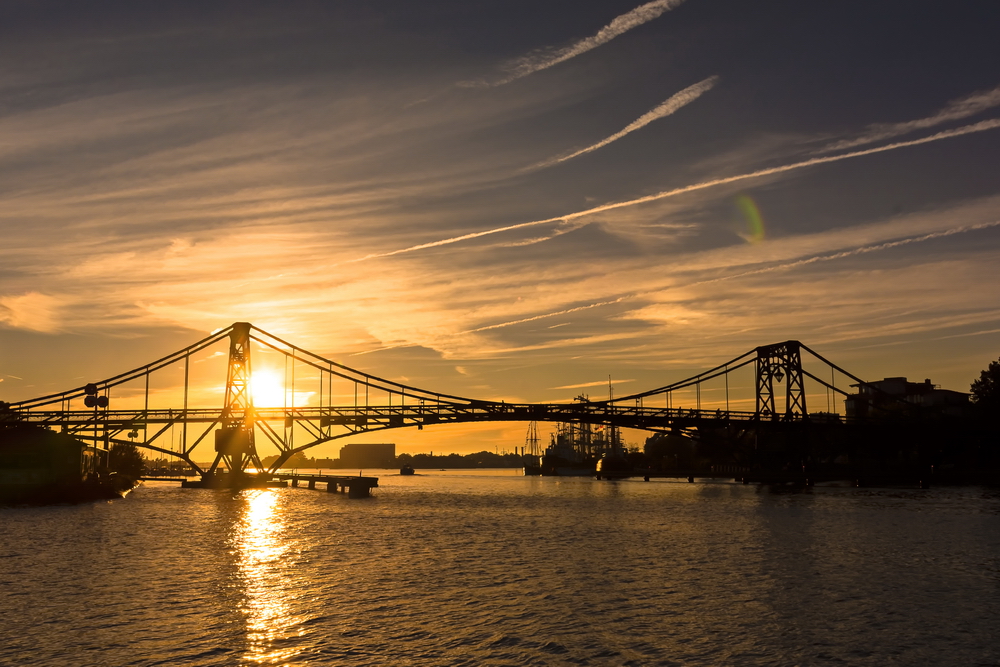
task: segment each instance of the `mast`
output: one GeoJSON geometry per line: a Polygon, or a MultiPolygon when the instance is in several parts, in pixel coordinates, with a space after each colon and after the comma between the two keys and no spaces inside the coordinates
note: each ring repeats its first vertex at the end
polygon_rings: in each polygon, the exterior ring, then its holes
{"type": "Polygon", "coordinates": [[[539,441],[537,429],[537,422],[531,421],[529,424],[525,441],[525,449],[529,455],[536,458],[540,456],[539,447],[539,441]]]}
{"type": "MultiPolygon", "coordinates": [[[[613,456],[617,456],[619,454],[620,444],[620,433],[618,427],[613,424],[609,424],[609,444],[611,448],[611,452],[613,456]]],[[[613,408],[613,386],[611,373],[608,376],[609,400],[609,404],[613,408]]]]}

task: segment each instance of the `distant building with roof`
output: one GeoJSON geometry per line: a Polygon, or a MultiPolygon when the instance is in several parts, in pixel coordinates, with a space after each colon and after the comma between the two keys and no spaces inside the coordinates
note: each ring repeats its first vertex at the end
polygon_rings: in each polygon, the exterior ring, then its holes
{"type": "Polygon", "coordinates": [[[340,468],[389,468],[395,466],[395,443],[351,443],[343,446],[340,451],[340,468]]]}
{"type": "Polygon", "coordinates": [[[854,419],[907,414],[919,409],[929,409],[938,413],[958,417],[964,416],[969,408],[969,393],[942,389],[928,378],[921,383],[907,381],[907,377],[890,377],[880,381],[852,384],[859,391],[845,398],[845,409],[847,417],[854,419]]]}

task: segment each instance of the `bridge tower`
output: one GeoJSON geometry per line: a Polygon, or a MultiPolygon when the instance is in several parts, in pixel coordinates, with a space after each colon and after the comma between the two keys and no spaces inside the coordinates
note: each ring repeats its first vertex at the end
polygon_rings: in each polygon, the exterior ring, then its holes
{"type": "Polygon", "coordinates": [[[221,464],[233,475],[242,475],[250,465],[258,470],[264,469],[255,448],[254,435],[255,417],[250,383],[251,373],[250,323],[238,322],[233,325],[230,334],[230,346],[225,398],[221,419],[221,428],[215,432],[216,457],[206,476],[210,477],[215,475],[221,464]]]}
{"type": "Polygon", "coordinates": [[[787,341],[783,343],[763,346],[756,348],[757,355],[756,364],[756,413],[758,418],[776,420],[780,418],[775,403],[774,382],[785,383],[786,390],[784,419],[789,421],[797,416],[801,418],[806,416],[806,397],[801,360],[801,343],[797,341],[787,341]]]}

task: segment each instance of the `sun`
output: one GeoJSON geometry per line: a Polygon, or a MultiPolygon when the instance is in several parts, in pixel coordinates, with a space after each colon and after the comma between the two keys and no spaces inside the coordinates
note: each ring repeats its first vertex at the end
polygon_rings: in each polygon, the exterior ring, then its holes
{"type": "Polygon", "coordinates": [[[255,407],[283,407],[285,403],[285,391],[283,378],[276,372],[269,370],[256,370],[251,373],[250,388],[253,401],[255,407]]]}

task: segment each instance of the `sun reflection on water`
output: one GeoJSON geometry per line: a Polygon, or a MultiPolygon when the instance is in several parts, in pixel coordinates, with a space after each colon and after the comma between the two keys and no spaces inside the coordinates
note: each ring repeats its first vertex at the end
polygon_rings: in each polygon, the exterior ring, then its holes
{"type": "Polygon", "coordinates": [[[280,494],[272,489],[251,489],[243,492],[246,502],[240,524],[236,528],[234,539],[238,570],[245,596],[242,610],[246,618],[247,650],[246,661],[258,664],[278,664],[293,656],[296,650],[281,640],[301,635],[302,619],[294,616],[288,603],[292,595],[291,584],[285,571],[288,566],[287,559],[290,549],[290,538],[287,534],[280,494]]]}

